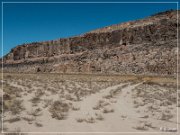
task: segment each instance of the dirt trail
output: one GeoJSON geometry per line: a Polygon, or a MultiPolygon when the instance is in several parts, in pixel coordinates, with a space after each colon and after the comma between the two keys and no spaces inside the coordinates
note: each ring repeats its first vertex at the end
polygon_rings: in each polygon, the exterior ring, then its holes
{"type": "Polygon", "coordinates": [[[93,107],[97,104],[99,100],[105,100],[109,103],[109,99],[104,99],[103,97],[109,93],[111,91],[116,89],[120,87],[125,84],[120,84],[118,85],[112,86],[105,89],[100,90],[100,92],[91,95],[83,98],[82,101],[74,103],[74,105],[75,105],[81,109],[77,111],[70,111],[66,120],[57,120],[52,118],[47,108],[43,110],[43,115],[36,118],[37,121],[43,124],[43,127],[37,127],[34,125],[26,123],[28,122],[22,121],[16,122],[12,124],[8,124],[8,128],[13,129],[19,127],[21,128],[21,131],[25,131],[30,132],[34,131],[45,132],[51,132],[49,131],[56,132],[111,132],[130,131],[134,131],[136,130],[132,129],[132,125],[130,124],[132,119],[128,119],[127,119],[125,123],[124,118],[121,118],[121,115],[128,115],[128,118],[133,117],[135,116],[131,116],[132,112],[134,112],[130,98],[127,94],[128,92],[130,93],[132,89],[138,85],[140,84],[132,85],[127,85],[124,89],[123,87],[122,92],[113,99],[118,101],[115,103],[110,103],[110,107],[114,109],[113,113],[104,114],[102,111],[98,110],[93,110],[93,107]],[[99,121],[97,120],[93,123],[82,122],[82,123],[77,122],[77,119],[81,118],[84,119],[91,118],[91,117],[95,118],[95,113],[97,113],[101,114],[104,119],[105,120],[99,121]]]}
{"type": "MultiPolygon", "coordinates": [[[[138,130],[134,128],[137,124],[138,125],[140,120],[145,120],[141,118],[140,117],[145,114],[143,114],[136,111],[138,110],[134,107],[132,96],[132,90],[137,86],[141,84],[141,83],[136,84],[126,83],[123,83],[103,89],[96,93],[82,98],[82,100],[78,102],[73,102],[73,105],[80,108],[81,109],[76,111],[72,110],[69,111],[67,119],[63,120],[59,120],[52,118],[48,108],[43,109],[43,114],[42,116],[38,116],[36,119],[37,122],[42,123],[43,127],[38,127],[33,124],[29,124],[25,121],[22,120],[14,123],[6,123],[8,128],[12,130],[14,130],[20,127],[21,131],[28,132],[143,132],[143,131],[138,130]],[[109,113],[105,113],[104,114],[103,109],[100,109],[96,110],[92,108],[95,107],[99,101],[103,101],[109,104],[104,108],[109,108],[114,110],[113,112],[109,113]],[[104,98],[104,97],[110,93],[110,91],[116,90],[119,89],[120,87],[120,91],[115,96],[110,99],[104,98]],[[92,118],[94,121],[91,123],[86,121],[80,122],[76,121],[79,119],[87,120],[92,118]],[[97,115],[95,114],[99,114],[101,115],[103,119],[101,120],[96,119],[97,115]],[[124,85],[126,86],[122,88],[121,87],[124,85]]],[[[150,118],[147,121],[154,122],[156,126],[160,125],[164,123],[161,121],[154,120],[150,118]]],[[[151,128],[144,132],[147,132],[157,131],[157,129],[151,129],[151,128]]],[[[40,106],[43,108],[43,104],[40,106]]],[[[54,97],[55,99],[55,94],[54,97]]],[[[49,98],[51,97],[46,97],[49,98]]]]}

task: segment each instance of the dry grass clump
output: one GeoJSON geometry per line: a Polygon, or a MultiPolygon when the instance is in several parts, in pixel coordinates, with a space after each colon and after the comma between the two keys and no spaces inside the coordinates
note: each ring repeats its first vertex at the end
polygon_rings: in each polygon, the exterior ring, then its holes
{"type": "Polygon", "coordinates": [[[149,129],[148,128],[145,124],[146,123],[141,123],[139,124],[134,127],[133,128],[137,130],[141,130],[145,131],[149,129]]]}
{"type": "Polygon", "coordinates": [[[125,84],[117,88],[110,91],[108,95],[102,97],[108,99],[114,98],[117,94],[119,94],[123,88],[127,87],[128,84],[125,84]]]}
{"type": "Polygon", "coordinates": [[[34,116],[28,117],[30,116],[26,116],[21,118],[26,121],[30,124],[34,123],[32,122],[35,121],[35,117],[34,116]]]}
{"type": "Polygon", "coordinates": [[[79,123],[81,123],[85,121],[86,120],[82,118],[78,118],[75,120],[79,123]]]}
{"type": "Polygon", "coordinates": [[[66,95],[66,99],[68,100],[75,101],[81,101],[82,97],[88,96],[89,95],[94,94],[98,92],[102,89],[106,88],[112,85],[113,82],[108,82],[106,81],[102,82],[78,82],[74,83],[74,81],[72,86],[70,82],[69,85],[66,85],[66,92],[67,90],[69,94],[66,95]],[[73,85],[73,89],[72,87],[73,85]]]}
{"type": "Polygon", "coordinates": [[[50,114],[51,112],[52,118],[54,118],[60,120],[65,119],[69,110],[70,109],[69,104],[65,103],[62,101],[54,101],[49,109],[50,114]]]}
{"type": "Polygon", "coordinates": [[[96,112],[93,116],[88,114],[87,113],[86,117],[82,118],[78,118],[75,120],[79,123],[85,122],[88,123],[94,123],[97,121],[95,120],[102,121],[104,120],[103,114],[102,116],[102,113],[98,113],[96,112]]]}
{"type": "Polygon", "coordinates": [[[153,82],[150,82],[140,85],[133,90],[134,106],[136,108],[140,107],[141,106],[145,106],[145,111],[151,112],[150,113],[150,115],[155,118],[161,120],[169,121],[172,117],[173,119],[173,114],[169,111],[164,111],[164,107],[170,107],[173,111],[173,106],[176,105],[176,90],[173,86],[169,85],[158,84],[153,82]]]}
{"type": "Polygon", "coordinates": [[[27,88],[27,93],[30,94],[35,90],[31,88],[32,89],[27,88]]]}
{"type": "MultiPolygon", "coordinates": [[[[8,121],[9,123],[13,123],[21,120],[22,119],[18,116],[15,116],[7,120],[5,120],[8,121]]],[[[4,122],[5,122],[5,121],[4,121],[4,122]]]]}
{"type": "Polygon", "coordinates": [[[114,112],[114,109],[109,107],[107,107],[103,109],[103,113],[110,113],[114,112]]]}
{"type": "Polygon", "coordinates": [[[41,123],[37,122],[35,122],[35,125],[38,127],[43,127],[43,125],[41,123]]]}
{"type": "Polygon", "coordinates": [[[134,107],[137,108],[141,106],[144,106],[145,104],[145,100],[144,100],[141,98],[137,98],[132,102],[134,103],[134,107]]]}
{"type": "Polygon", "coordinates": [[[17,99],[12,99],[14,100],[4,101],[4,109],[3,107],[4,111],[9,111],[14,115],[20,114],[21,112],[21,111],[25,110],[23,103],[23,100],[17,99]]]}
{"type": "Polygon", "coordinates": [[[95,123],[96,122],[96,118],[95,118],[91,116],[87,116],[86,118],[78,118],[75,120],[79,123],[85,122],[88,123],[95,123]]]}
{"type": "Polygon", "coordinates": [[[107,95],[103,96],[103,98],[108,99],[114,98],[112,97],[114,96],[110,93],[107,95]]]}
{"type": "Polygon", "coordinates": [[[149,81],[145,81],[147,82],[143,82],[143,84],[148,85],[154,86],[152,85],[156,86],[154,85],[167,88],[171,88],[176,89],[177,87],[178,86],[174,83],[169,83],[157,82],[149,81]]]}
{"type": "Polygon", "coordinates": [[[36,98],[37,97],[40,97],[44,95],[45,93],[45,91],[41,89],[37,89],[35,93],[36,98]]]}
{"type": "Polygon", "coordinates": [[[74,106],[72,106],[72,110],[75,111],[81,110],[80,109],[80,107],[74,106]]]}
{"type": "Polygon", "coordinates": [[[77,93],[79,97],[84,97],[91,94],[91,91],[88,91],[81,88],[82,89],[79,89],[78,93],[77,93]]]}
{"type": "Polygon", "coordinates": [[[173,105],[173,102],[172,102],[168,100],[165,100],[161,102],[160,105],[161,106],[166,106],[173,105]]]}
{"type": "Polygon", "coordinates": [[[66,99],[71,101],[76,100],[70,95],[72,94],[66,94],[65,97],[66,99]]]}
{"type": "Polygon", "coordinates": [[[138,126],[132,127],[138,130],[148,130],[150,128],[156,128],[154,127],[153,127],[151,122],[144,121],[140,121],[139,125],[138,123],[137,125],[138,126]]]}
{"type": "Polygon", "coordinates": [[[159,115],[161,116],[158,116],[158,119],[160,120],[169,121],[172,117],[173,119],[173,115],[171,113],[163,112],[159,115]]]}
{"type": "Polygon", "coordinates": [[[13,76],[9,74],[4,77],[9,80],[13,78],[13,76]]]}
{"type": "Polygon", "coordinates": [[[30,115],[31,115],[35,117],[43,115],[42,114],[42,110],[39,108],[38,108],[34,110],[33,109],[29,112],[27,112],[29,116],[30,115]]]}
{"type": "Polygon", "coordinates": [[[47,108],[48,106],[52,104],[53,100],[51,99],[45,99],[43,100],[44,102],[43,108],[47,108]]]}
{"type": "Polygon", "coordinates": [[[50,88],[47,88],[47,91],[51,92],[52,96],[53,95],[58,93],[58,90],[54,88],[51,87],[52,88],[48,87],[50,88]]]}
{"type": "Polygon", "coordinates": [[[123,120],[127,118],[127,115],[121,115],[121,117],[123,120]]]}
{"type": "Polygon", "coordinates": [[[101,121],[105,119],[104,118],[102,115],[103,114],[95,113],[96,119],[101,121]]]}
{"type": "Polygon", "coordinates": [[[39,104],[41,100],[39,97],[33,97],[31,100],[31,101],[33,105],[33,106],[37,106],[38,102],[39,104]]]}
{"type": "Polygon", "coordinates": [[[81,101],[82,100],[80,94],[77,92],[74,93],[74,94],[76,98],[74,101],[81,101]]]}
{"type": "Polygon", "coordinates": [[[37,106],[37,104],[41,102],[42,99],[40,97],[43,95],[39,94],[41,92],[36,92],[34,97],[31,97],[33,98],[29,100],[32,102],[33,106],[37,106]]]}
{"type": "MultiPolygon", "coordinates": [[[[110,84],[112,85],[113,82],[105,82],[107,81],[101,82],[80,82],[66,81],[68,82],[64,82],[61,87],[60,93],[60,97],[70,101],[77,101],[77,102],[82,100],[83,97],[96,93],[102,89],[107,87],[111,85],[110,84]]],[[[59,85],[58,86],[59,88],[59,85]]]]}
{"type": "Polygon", "coordinates": [[[95,110],[99,110],[104,107],[108,105],[110,105],[110,103],[103,100],[99,100],[96,106],[92,108],[95,110]]]}
{"type": "Polygon", "coordinates": [[[3,86],[4,96],[6,95],[10,95],[12,97],[22,97],[22,94],[21,94],[23,90],[20,88],[16,88],[18,87],[13,86],[6,82],[6,84],[5,82],[3,86]]]}
{"type": "Polygon", "coordinates": [[[81,101],[83,97],[87,96],[88,95],[92,94],[92,91],[91,90],[81,89],[83,88],[79,88],[75,90],[73,94],[74,94],[74,97],[67,95],[70,97],[65,97],[69,100],[74,101],[81,101]]]}
{"type": "Polygon", "coordinates": [[[33,88],[31,87],[33,87],[31,83],[26,83],[26,85],[25,85],[29,90],[33,88]]]}
{"type": "Polygon", "coordinates": [[[145,104],[152,103],[158,100],[159,101],[161,102],[161,105],[170,104],[168,105],[175,104],[176,102],[176,89],[172,88],[161,87],[157,85],[145,85],[143,84],[137,87],[133,90],[135,93],[133,95],[134,98],[140,97],[141,99],[142,97],[145,102],[145,104]]]}
{"type": "Polygon", "coordinates": [[[91,117],[89,117],[85,119],[85,122],[88,123],[95,123],[95,118],[91,117]]]}

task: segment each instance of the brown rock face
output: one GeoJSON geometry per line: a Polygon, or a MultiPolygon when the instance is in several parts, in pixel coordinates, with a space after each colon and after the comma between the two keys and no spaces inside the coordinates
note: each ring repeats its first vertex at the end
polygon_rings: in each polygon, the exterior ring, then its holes
{"type": "Polygon", "coordinates": [[[51,72],[72,73],[76,72],[91,73],[109,73],[132,74],[132,73],[139,74],[173,75],[177,73],[177,27],[179,26],[179,22],[177,25],[177,11],[169,11],[160,13],[142,20],[134,21],[111,26],[96,30],[92,31],[81,36],[55,40],[43,42],[36,42],[28,44],[21,45],[14,48],[3,58],[3,62],[4,72],[51,72]]]}

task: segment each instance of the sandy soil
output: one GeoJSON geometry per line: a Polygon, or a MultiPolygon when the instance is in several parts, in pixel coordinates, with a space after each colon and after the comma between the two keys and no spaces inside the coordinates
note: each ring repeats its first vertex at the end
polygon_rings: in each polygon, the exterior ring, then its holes
{"type": "Polygon", "coordinates": [[[177,109],[175,100],[176,96],[174,85],[168,85],[151,83],[147,83],[143,81],[121,81],[113,82],[109,81],[105,82],[87,82],[67,80],[62,82],[47,79],[43,80],[40,79],[36,80],[25,78],[24,79],[11,77],[5,79],[5,93],[4,131],[7,132],[45,132],[51,134],[47,132],[63,132],[70,135],[68,132],[76,132],[76,134],[86,134],[98,132],[102,134],[108,133],[112,135],[120,132],[129,132],[136,133],[143,132],[147,135],[153,132],[160,132],[165,133],[169,132],[174,135],[177,130],[177,109]],[[14,102],[18,104],[18,106],[13,104],[14,102]],[[164,99],[160,97],[165,96],[164,99]]]}

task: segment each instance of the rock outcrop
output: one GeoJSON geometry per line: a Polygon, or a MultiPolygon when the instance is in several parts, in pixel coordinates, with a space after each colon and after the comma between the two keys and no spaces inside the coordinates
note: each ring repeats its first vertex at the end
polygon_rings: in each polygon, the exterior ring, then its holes
{"type": "Polygon", "coordinates": [[[76,72],[89,73],[107,73],[130,74],[144,74],[167,75],[175,75],[177,72],[177,27],[179,26],[179,22],[177,25],[177,11],[166,11],[149,17],[144,19],[110,26],[92,31],[83,35],[67,38],[43,42],[35,42],[33,43],[20,45],[14,48],[3,58],[3,62],[4,72],[49,72],[72,73],[76,72]]]}

